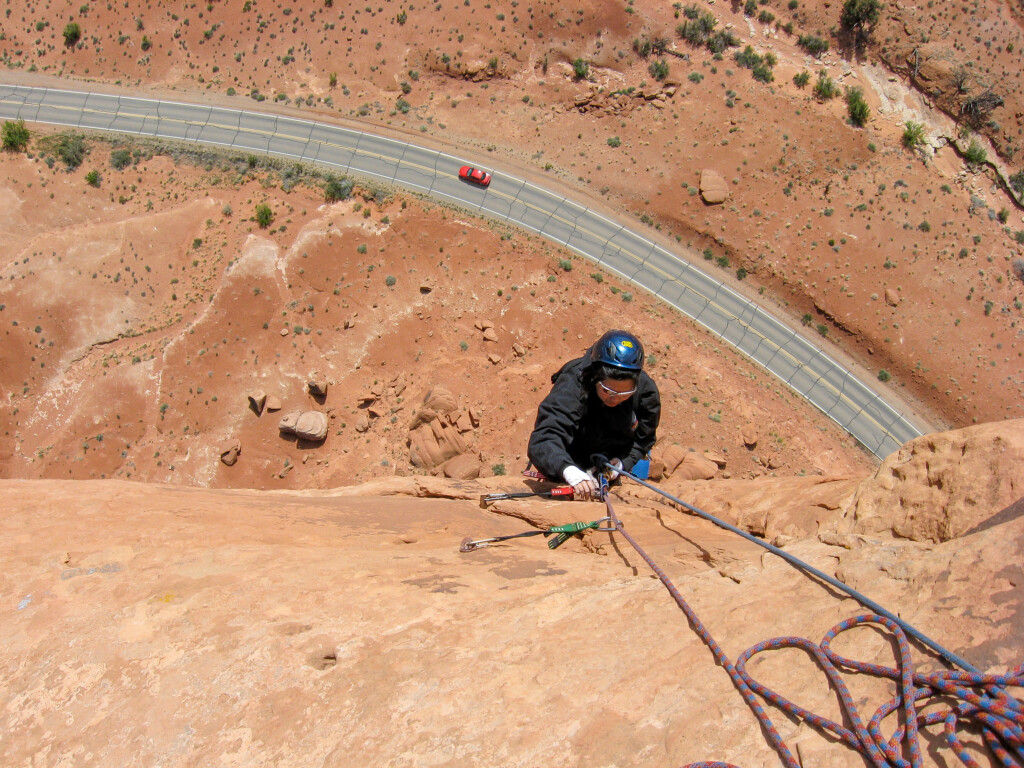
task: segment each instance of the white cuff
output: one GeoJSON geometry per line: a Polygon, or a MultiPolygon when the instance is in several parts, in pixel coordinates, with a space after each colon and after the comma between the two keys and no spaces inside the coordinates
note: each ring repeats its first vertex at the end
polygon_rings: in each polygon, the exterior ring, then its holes
{"type": "Polygon", "coordinates": [[[610,471],[608,479],[610,481],[614,480],[618,478],[620,473],[618,470],[622,470],[623,464],[621,460],[616,458],[608,462],[617,469],[610,471]]]}
{"type": "Polygon", "coordinates": [[[563,477],[567,484],[574,487],[583,481],[592,479],[588,474],[575,465],[570,465],[563,470],[563,477]]]}

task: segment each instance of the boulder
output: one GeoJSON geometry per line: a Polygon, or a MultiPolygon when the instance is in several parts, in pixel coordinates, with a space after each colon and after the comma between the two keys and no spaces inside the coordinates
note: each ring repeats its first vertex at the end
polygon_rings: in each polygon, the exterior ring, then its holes
{"type": "Polygon", "coordinates": [[[241,445],[239,439],[231,439],[222,444],[219,451],[222,463],[228,466],[232,466],[236,463],[241,451],[241,445]]]}
{"type": "Polygon", "coordinates": [[[749,448],[756,447],[758,440],[758,435],[757,430],[754,424],[748,423],[741,428],[741,437],[743,444],[749,448]]]}
{"type": "Polygon", "coordinates": [[[329,421],[327,415],[318,411],[292,411],[282,417],[279,423],[279,430],[284,433],[293,434],[300,439],[317,442],[322,441],[326,438],[329,421]]]}
{"type": "Polygon", "coordinates": [[[656,446],[652,454],[652,458],[661,462],[664,468],[663,475],[667,477],[671,475],[683,460],[688,452],[686,448],[674,443],[666,446],[656,446]]]}
{"type": "Polygon", "coordinates": [[[269,412],[279,411],[283,408],[282,401],[277,396],[267,396],[265,403],[265,410],[269,412]]]}
{"type": "Polygon", "coordinates": [[[492,326],[483,331],[483,341],[498,342],[498,337],[497,333],[492,326]]]}
{"type": "Polygon", "coordinates": [[[251,408],[257,415],[261,415],[266,405],[267,399],[266,393],[262,391],[256,391],[248,394],[248,400],[251,408]]]}
{"type": "Polygon", "coordinates": [[[328,381],[326,377],[318,373],[314,373],[310,377],[307,383],[307,391],[312,396],[321,398],[326,397],[328,386],[328,381]]]}
{"type": "Polygon", "coordinates": [[[724,202],[729,196],[729,189],[726,180],[716,171],[709,169],[704,169],[701,173],[699,184],[699,191],[702,198],[707,204],[719,204],[724,202]]]}
{"type": "Polygon", "coordinates": [[[443,470],[445,477],[460,480],[469,480],[478,478],[482,470],[482,465],[478,457],[468,453],[464,453],[451,459],[445,463],[443,470]]]}
{"type": "Polygon", "coordinates": [[[672,474],[673,480],[708,480],[713,478],[718,468],[715,463],[693,452],[687,452],[682,461],[675,469],[672,474]]]}
{"type": "Polygon", "coordinates": [[[847,515],[852,532],[868,534],[887,532],[917,541],[944,542],[974,530],[1009,507],[1024,494],[1024,418],[980,425],[947,432],[926,435],[909,442],[886,458],[873,475],[858,488],[847,515]]]}
{"type": "Polygon", "coordinates": [[[887,288],[884,293],[884,299],[886,304],[891,307],[897,307],[900,303],[900,296],[898,292],[890,288],[887,288]]]}
{"type": "Polygon", "coordinates": [[[408,441],[410,453],[410,462],[413,466],[425,469],[432,469],[441,465],[450,459],[466,451],[467,446],[457,429],[436,416],[431,422],[421,425],[410,431],[408,441]]]}

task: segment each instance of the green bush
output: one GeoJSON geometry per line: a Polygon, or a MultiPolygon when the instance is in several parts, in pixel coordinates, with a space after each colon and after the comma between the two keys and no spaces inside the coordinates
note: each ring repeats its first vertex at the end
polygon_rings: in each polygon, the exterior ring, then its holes
{"type": "Polygon", "coordinates": [[[1024,169],[1015,174],[1009,176],[1008,180],[1010,185],[1018,195],[1024,195],[1024,169]]]}
{"type": "Polygon", "coordinates": [[[578,80],[588,79],[590,75],[589,64],[582,58],[577,58],[573,63],[574,77],[578,80]]]}
{"type": "Polygon", "coordinates": [[[800,35],[796,43],[809,54],[816,57],[829,50],[829,42],[815,35],[800,35]]]}
{"type": "Polygon", "coordinates": [[[15,121],[5,121],[2,128],[2,146],[4,150],[15,151],[22,151],[28,146],[30,139],[30,133],[23,119],[15,121]]]}
{"type": "Polygon", "coordinates": [[[847,109],[850,120],[853,124],[859,127],[863,127],[866,123],[870,115],[870,109],[863,95],[862,90],[858,87],[846,88],[846,97],[847,109]]]}
{"type": "Polygon", "coordinates": [[[110,158],[110,163],[113,168],[121,171],[132,164],[132,156],[130,150],[123,148],[112,150],[110,158]]]}
{"type": "Polygon", "coordinates": [[[63,31],[63,36],[65,43],[68,47],[72,47],[77,44],[81,37],[82,33],[80,25],[76,22],[70,22],[65,27],[63,31]]]}
{"type": "Polygon", "coordinates": [[[980,165],[985,163],[987,159],[987,154],[985,150],[976,140],[972,140],[970,146],[964,153],[964,158],[970,165],[980,165]]]}
{"type": "Polygon", "coordinates": [[[608,146],[615,148],[619,147],[621,145],[621,141],[618,136],[614,136],[607,139],[608,146]]]}
{"type": "Polygon", "coordinates": [[[649,64],[649,71],[652,77],[657,81],[664,81],[669,74],[669,63],[664,59],[660,59],[649,64]]]}
{"type": "Polygon", "coordinates": [[[878,380],[882,382],[886,382],[890,380],[891,376],[887,371],[883,370],[879,370],[877,376],[878,380]]]}
{"type": "Polygon", "coordinates": [[[810,80],[810,73],[805,70],[793,76],[793,83],[799,88],[803,88],[807,86],[810,80]]]}
{"type": "Polygon", "coordinates": [[[260,228],[267,228],[273,223],[275,216],[269,205],[265,204],[258,204],[255,208],[255,220],[260,228]]]}
{"type": "Polygon", "coordinates": [[[59,134],[54,136],[46,137],[41,143],[44,150],[52,154],[65,163],[67,170],[75,170],[83,163],[88,151],[83,136],[76,134],[59,134]]]}
{"type": "Polygon", "coordinates": [[[347,178],[339,179],[331,175],[327,180],[324,190],[325,199],[329,202],[334,202],[346,199],[351,195],[354,185],[352,181],[347,178]]]}
{"type": "Polygon", "coordinates": [[[826,70],[822,69],[819,73],[817,81],[813,89],[815,96],[824,101],[830,100],[839,94],[839,89],[837,85],[829,76],[826,70]]]}
{"type": "Polygon", "coordinates": [[[396,277],[392,275],[388,275],[385,279],[385,284],[389,287],[393,287],[397,281],[396,277]]]}
{"type": "Polygon", "coordinates": [[[100,185],[101,177],[98,171],[94,170],[90,170],[86,175],[85,179],[87,183],[91,186],[98,188],[100,185]]]}
{"type": "Polygon", "coordinates": [[[905,129],[902,136],[902,142],[905,147],[909,149],[913,149],[923,144],[925,140],[925,132],[923,124],[908,120],[905,124],[905,129]]]}

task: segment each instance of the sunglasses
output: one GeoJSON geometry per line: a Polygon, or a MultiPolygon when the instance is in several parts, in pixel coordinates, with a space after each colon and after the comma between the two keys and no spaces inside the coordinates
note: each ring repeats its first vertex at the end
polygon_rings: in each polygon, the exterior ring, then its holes
{"type": "Polygon", "coordinates": [[[599,380],[596,385],[611,397],[620,397],[631,396],[637,391],[637,387],[624,391],[619,391],[611,388],[605,385],[599,380]]]}

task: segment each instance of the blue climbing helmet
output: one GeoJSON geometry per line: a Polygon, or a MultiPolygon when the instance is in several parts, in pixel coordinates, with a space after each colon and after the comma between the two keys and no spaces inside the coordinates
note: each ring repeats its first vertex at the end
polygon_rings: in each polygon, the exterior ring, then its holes
{"type": "Polygon", "coordinates": [[[590,362],[601,363],[623,370],[638,372],[642,370],[644,361],[644,351],[643,346],[637,337],[632,334],[622,330],[611,330],[603,334],[590,350],[590,362]]]}

